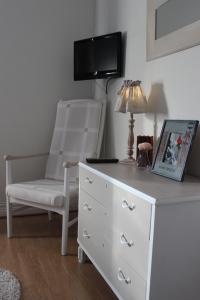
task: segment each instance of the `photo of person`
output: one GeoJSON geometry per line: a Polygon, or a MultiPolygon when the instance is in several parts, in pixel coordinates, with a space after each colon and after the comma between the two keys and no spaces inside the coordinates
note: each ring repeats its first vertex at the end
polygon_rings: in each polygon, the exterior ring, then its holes
{"type": "Polygon", "coordinates": [[[166,150],[163,157],[163,162],[170,165],[176,166],[180,163],[181,147],[182,149],[183,139],[182,134],[178,133],[173,133],[173,132],[169,134],[168,142],[167,143],[166,150]]]}
{"type": "Polygon", "coordinates": [[[196,134],[199,123],[199,121],[195,120],[164,120],[156,153],[154,159],[151,171],[156,174],[176,180],[180,182],[184,180],[185,171],[189,156],[191,152],[192,145],[196,134]]]}

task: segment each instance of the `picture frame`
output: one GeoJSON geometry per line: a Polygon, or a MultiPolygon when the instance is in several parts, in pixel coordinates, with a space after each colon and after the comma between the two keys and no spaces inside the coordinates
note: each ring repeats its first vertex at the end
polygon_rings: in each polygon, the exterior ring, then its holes
{"type": "Polygon", "coordinates": [[[184,177],[185,169],[196,133],[198,127],[199,121],[195,120],[164,120],[164,121],[157,149],[152,166],[151,171],[156,174],[178,181],[183,181],[184,177]]]}
{"type": "Polygon", "coordinates": [[[147,44],[146,57],[148,61],[174,53],[200,44],[200,19],[198,15],[199,9],[200,4],[198,0],[190,0],[192,1],[184,0],[147,0],[147,44]],[[160,28],[163,33],[159,36],[160,28]],[[159,21],[162,20],[162,23],[159,21]]]}

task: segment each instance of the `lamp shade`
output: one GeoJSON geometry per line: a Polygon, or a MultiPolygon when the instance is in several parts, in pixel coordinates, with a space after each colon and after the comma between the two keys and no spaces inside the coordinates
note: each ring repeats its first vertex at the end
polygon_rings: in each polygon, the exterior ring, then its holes
{"type": "Polygon", "coordinates": [[[120,112],[124,113],[128,112],[136,114],[146,112],[147,103],[146,98],[143,93],[141,86],[141,81],[137,81],[125,80],[119,92],[118,93],[119,97],[118,98],[114,109],[116,112],[120,112]]]}

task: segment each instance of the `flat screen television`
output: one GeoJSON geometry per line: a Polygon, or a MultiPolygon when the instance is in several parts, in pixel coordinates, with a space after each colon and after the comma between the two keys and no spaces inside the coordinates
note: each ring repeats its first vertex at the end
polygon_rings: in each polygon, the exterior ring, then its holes
{"type": "Polygon", "coordinates": [[[74,80],[81,80],[96,79],[107,78],[120,77],[122,72],[122,41],[121,32],[113,33],[77,41],[74,42],[74,80]]]}

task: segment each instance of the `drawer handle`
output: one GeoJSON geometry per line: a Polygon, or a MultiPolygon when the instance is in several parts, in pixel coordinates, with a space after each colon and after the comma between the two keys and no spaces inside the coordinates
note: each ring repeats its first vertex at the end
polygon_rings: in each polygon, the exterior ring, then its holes
{"type": "Polygon", "coordinates": [[[91,237],[90,233],[89,235],[86,229],[85,231],[84,229],[83,234],[83,238],[88,239],[91,237]]]}
{"type": "Polygon", "coordinates": [[[123,200],[122,203],[122,208],[127,208],[131,211],[132,211],[136,208],[134,204],[130,205],[129,204],[127,201],[128,200],[123,200]]]}
{"type": "Polygon", "coordinates": [[[122,233],[120,239],[121,244],[123,245],[127,245],[128,247],[132,247],[134,244],[132,240],[128,241],[128,240],[125,235],[125,234],[122,233]]]}
{"type": "Polygon", "coordinates": [[[92,206],[91,208],[88,203],[86,203],[83,205],[83,209],[86,210],[91,211],[92,210],[92,206]]]}
{"type": "Polygon", "coordinates": [[[92,184],[93,183],[93,179],[92,181],[89,177],[86,177],[85,180],[86,183],[92,184]]]}
{"type": "Polygon", "coordinates": [[[128,277],[126,278],[122,270],[120,269],[119,268],[118,275],[118,279],[119,281],[123,281],[127,284],[130,284],[131,283],[131,279],[128,277]]]}

